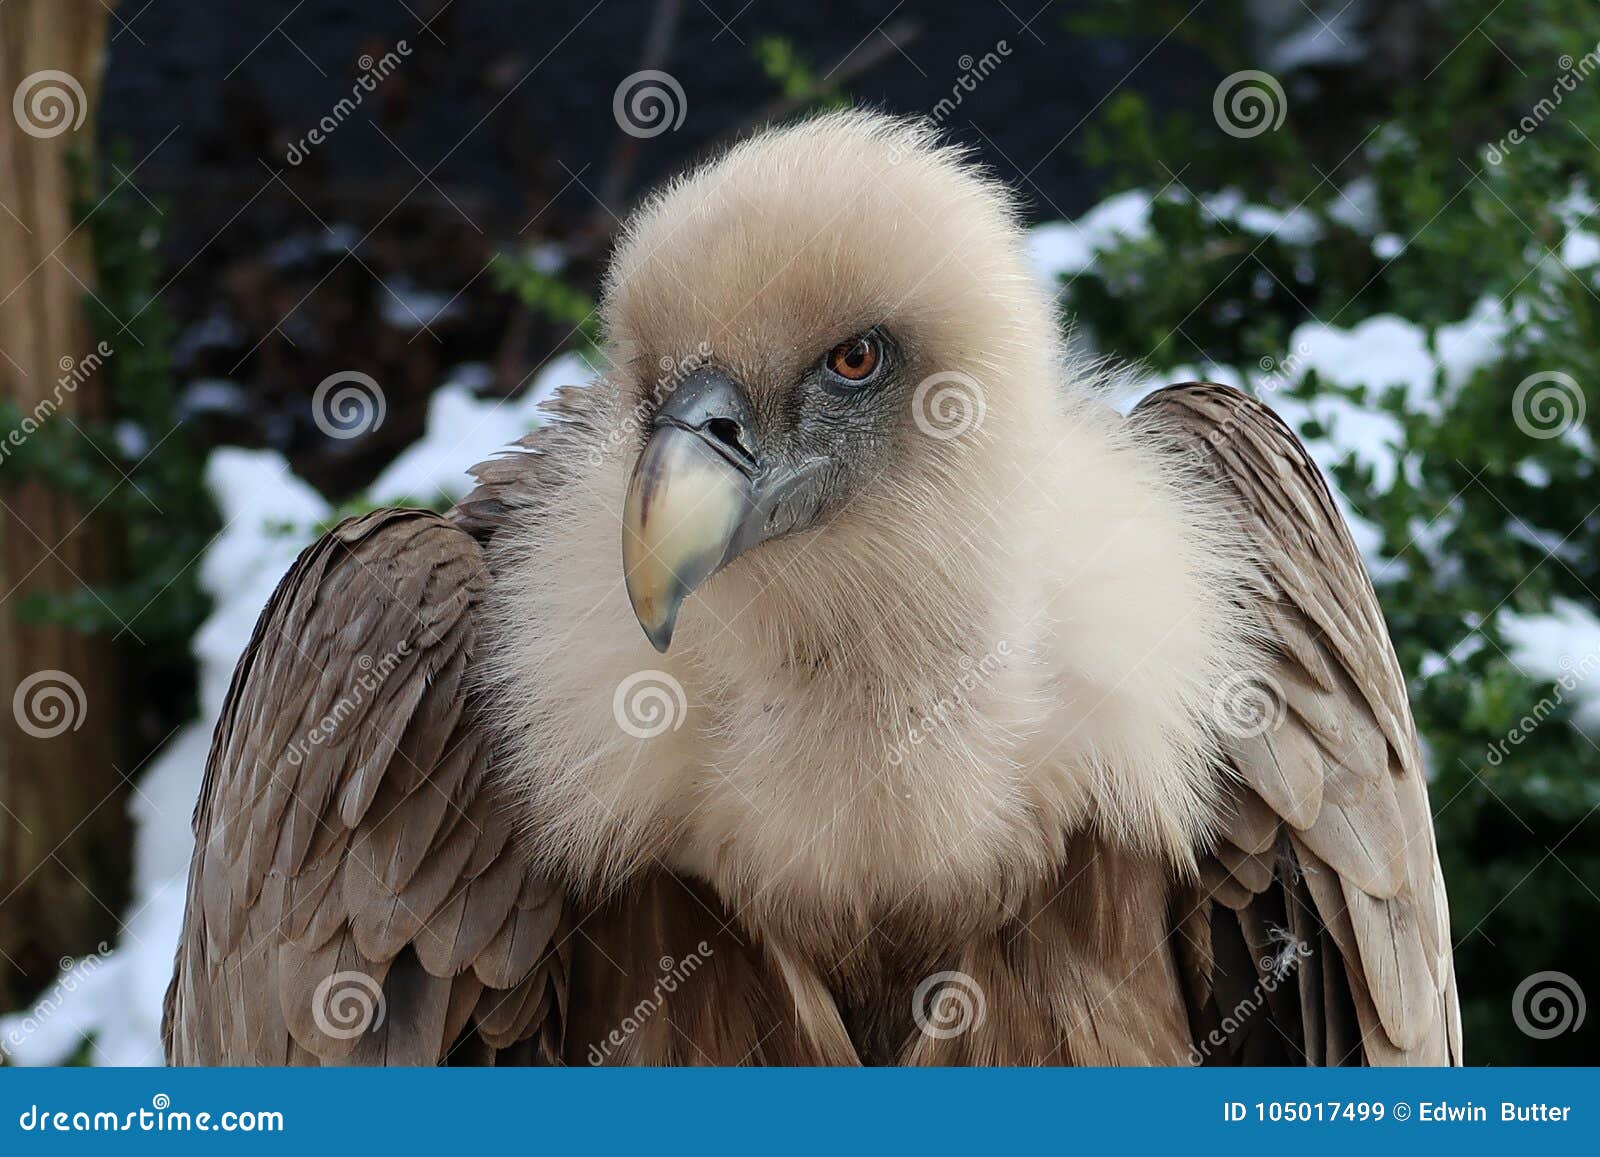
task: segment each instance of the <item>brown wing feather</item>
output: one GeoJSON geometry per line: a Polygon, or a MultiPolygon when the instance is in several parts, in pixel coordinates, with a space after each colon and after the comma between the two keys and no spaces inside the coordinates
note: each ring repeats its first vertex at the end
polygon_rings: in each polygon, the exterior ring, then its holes
{"type": "Polygon", "coordinates": [[[476,639],[474,611],[488,581],[479,545],[453,523],[429,512],[384,510],[345,522],[304,552],[276,590],[234,675],[197,804],[188,907],[164,1024],[168,1060],[179,1064],[439,1063],[473,1035],[472,1056],[531,1041],[526,1060],[559,1053],[565,974],[555,942],[564,904],[556,888],[531,876],[510,851],[504,817],[485,781],[487,748],[466,682],[476,639]]]}
{"type": "Polygon", "coordinates": [[[1183,956],[1184,965],[1214,970],[1185,987],[1210,995],[1211,1007],[1190,1007],[1196,1030],[1228,1016],[1231,999],[1250,1000],[1252,988],[1264,987],[1263,948],[1304,944],[1315,966],[1295,967],[1296,1004],[1273,1000],[1239,1026],[1219,1051],[1232,1059],[1277,1059],[1289,1063],[1461,1063],[1461,1043],[1447,910],[1417,739],[1402,677],[1370,580],[1324,480],[1293,433],[1267,407],[1228,387],[1196,383],[1159,391],[1136,408],[1133,419],[1166,440],[1196,468],[1209,474],[1233,503],[1259,555],[1259,580],[1245,596],[1274,645],[1269,675],[1284,707],[1282,723],[1259,738],[1224,741],[1238,774],[1236,811],[1204,876],[1211,893],[1211,952],[1183,956]],[[1248,952],[1256,975],[1224,978],[1221,961],[1230,954],[1238,962],[1248,952]],[[1249,1022],[1270,1016],[1272,1033],[1249,1022]]]}

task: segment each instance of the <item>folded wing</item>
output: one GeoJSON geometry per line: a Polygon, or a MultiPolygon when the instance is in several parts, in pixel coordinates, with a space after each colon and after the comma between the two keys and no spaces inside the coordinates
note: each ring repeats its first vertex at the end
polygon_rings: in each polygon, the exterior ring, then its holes
{"type": "Polygon", "coordinates": [[[1227,494],[1260,561],[1253,589],[1240,593],[1269,635],[1272,656],[1264,686],[1238,690],[1255,698],[1254,709],[1218,728],[1237,775],[1224,838],[1203,866],[1204,886],[1179,919],[1180,957],[1196,1050],[1209,1061],[1303,1064],[1459,1064],[1460,1028],[1447,906],[1418,743],[1404,684],[1370,580],[1325,481],[1295,436],[1266,406],[1227,386],[1192,384],[1163,389],[1133,412],[1227,494]]]}
{"type": "Polygon", "coordinates": [[[163,1024],[168,1060],[180,1064],[419,1064],[550,1060],[559,1050],[565,995],[562,897],[512,852],[504,809],[486,779],[490,751],[467,680],[477,636],[474,614],[488,581],[479,545],[453,523],[427,511],[383,510],[344,522],[303,553],[274,594],[234,675],[212,748],[196,813],[187,912],[163,1024]]]}

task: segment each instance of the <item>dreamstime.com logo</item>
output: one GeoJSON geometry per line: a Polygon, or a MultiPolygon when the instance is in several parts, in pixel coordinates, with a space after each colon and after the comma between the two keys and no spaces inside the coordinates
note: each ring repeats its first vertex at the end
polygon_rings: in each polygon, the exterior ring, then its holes
{"type": "Polygon", "coordinates": [[[386,398],[379,384],[369,375],[356,371],[342,371],[326,377],[315,389],[312,399],[312,418],[318,429],[326,436],[340,440],[349,440],[373,431],[381,426],[386,415],[386,398]]]}
{"type": "Polygon", "coordinates": [[[1281,389],[1294,384],[1299,378],[1303,367],[1311,352],[1310,344],[1302,339],[1291,349],[1286,357],[1279,359],[1269,355],[1261,357],[1257,365],[1261,375],[1252,382],[1257,393],[1264,396],[1273,394],[1281,389]]]}
{"type": "Polygon", "coordinates": [[[975,660],[970,656],[962,656],[959,662],[960,675],[955,679],[945,694],[914,717],[907,726],[903,737],[898,739],[888,753],[888,764],[898,767],[909,757],[913,748],[919,747],[943,731],[952,727],[961,714],[972,710],[972,699],[979,690],[986,688],[1003,669],[1012,652],[1011,641],[1002,639],[987,653],[975,660]]]}
{"type": "Polygon", "coordinates": [[[6,1031],[0,1038],[0,1059],[14,1056],[29,1038],[51,1020],[71,996],[103,965],[111,951],[110,945],[102,940],[94,953],[79,958],[63,957],[59,962],[59,975],[49,989],[25,1012],[0,1018],[0,1023],[6,1024],[6,1031]]]}
{"type": "Polygon", "coordinates": [[[1260,978],[1252,990],[1225,1014],[1217,1026],[1191,1048],[1188,1061],[1194,1067],[1202,1066],[1215,1050],[1224,1046],[1252,1016],[1266,1004],[1267,1000],[1314,951],[1306,942],[1300,940],[1285,929],[1268,927],[1269,939],[1281,946],[1276,953],[1261,957],[1259,961],[1260,978]]]}
{"type": "Polygon", "coordinates": [[[19,1114],[18,1127],[27,1133],[111,1133],[262,1132],[281,1133],[286,1130],[282,1111],[226,1110],[221,1112],[174,1110],[169,1094],[155,1093],[149,1106],[122,1112],[99,1110],[58,1110],[33,1104],[19,1114]]]}
{"type": "Polygon", "coordinates": [[[387,1007],[381,984],[373,977],[361,971],[340,971],[327,977],[319,983],[313,994],[312,1005],[313,1020],[317,1028],[328,1037],[339,1040],[351,1040],[381,1027],[386,1017],[387,1007]]]}
{"type": "Polygon", "coordinates": [[[961,437],[981,427],[986,411],[983,387],[976,379],[960,371],[943,371],[931,375],[918,384],[912,396],[912,418],[918,430],[935,440],[950,441],[961,437]]]}
{"type": "MultiPolygon", "coordinates": [[[[1252,377],[1253,392],[1264,400],[1282,389],[1293,386],[1299,379],[1303,368],[1312,351],[1309,343],[1302,340],[1281,359],[1269,355],[1261,357],[1257,364],[1259,375],[1252,377]]],[[[1218,450],[1230,444],[1238,432],[1240,423],[1238,411],[1230,409],[1224,421],[1206,430],[1205,441],[1210,450],[1218,450]]]]}
{"type": "Polygon", "coordinates": [[[658,962],[659,974],[651,992],[638,1002],[618,1026],[609,1031],[602,1040],[589,1046],[586,1059],[591,1066],[601,1066],[653,1017],[661,1008],[667,996],[675,992],[703,967],[714,954],[714,949],[703,939],[688,953],[679,959],[664,955],[658,962]]]}
{"type": "Polygon", "coordinates": [[[1277,729],[1284,721],[1287,708],[1286,696],[1278,684],[1264,675],[1249,673],[1236,673],[1223,680],[1215,691],[1212,704],[1214,721],[1221,734],[1240,740],[1254,739],[1277,729]]]}
{"type": "Polygon", "coordinates": [[[1485,156],[1490,166],[1499,166],[1514,148],[1525,141],[1555,114],[1567,95],[1572,94],[1600,68],[1600,45],[1576,59],[1569,54],[1563,55],[1557,61],[1561,73],[1548,94],[1534,104],[1529,111],[1504,137],[1488,146],[1485,156]]]}
{"type": "Polygon", "coordinates": [[[1526,436],[1541,440],[1558,438],[1583,422],[1586,414],[1586,396],[1580,384],[1570,375],[1560,371],[1545,371],[1528,376],[1517,386],[1512,399],[1513,419],[1516,426],[1526,436]]]}
{"type": "Polygon", "coordinates": [[[589,451],[589,463],[597,466],[617,447],[642,441],[641,432],[647,430],[661,404],[692,374],[706,366],[711,360],[713,351],[709,343],[702,339],[692,352],[679,357],[663,355],[657,363],[660,372],[651,385],[619,420],[609,423],[605,437],[592,442],[589,451]]]}
{"type": "Polygon", "coordinates": [[[1586,1017],[1586,999],[1582,988],[1572,976],[1558,971],[1542,971],[1526,977],[1517,987],[1512,998],[1512,1015],[1517,1028],[1531,1038],[1544,1040],[1581,1029],[1586,1017]]]}
{"type": "Polygon", "coordinates": [[[618,684],[613,697],[613,710],[615,721],[624,732],[638,739],[650,739],[681,728],[687,715],[686,694],[680,682],[667,671],[648,669],[633,673],[618,684]]]}
{"type": "Polygon", "coordinates": [[[7,432],[0,442],[0,463],[4,462],[61,409],[66,399],[73,394],[101,368],[115,352],[106,340],[102,340],[85,356],[79,359],[64,354],[57,363],[61,373],[49,395],[39,399],[28,413],[23,415],[18,427],[7,432]]]}
{"type": "Polygon", "coordinates": [[[370,54],[363,54],[357,62],[361,72],[348,96],[342,98],[300,139],[291,143],[284,158],[290,166],[297,166],[304,161],[315,147],[325,142],[362,104],[366,96],[375,92],[379,85],[398,69],[403,59],[410,56],[412,50],[405,38],[398,41],[394,50],[385,52],[381,58],[375,58],[370,54]]]}
{"type": "MultiPolygon", "coordinates": [[[[964,102],[965,96],[974,93],[980,84],[996,71],[1013,50],[1006,39],[1000,39],[992,50],[975,59],[971,54],[962,54],[957,61],[959,74],[948,95],[936,102],[926,118],[933,126],[943,126],[945,122],[964,102]]],[[[897,141],[889,154],[889,163],[897,163],[900,159],[897,141]]]]}
{"type": "Polygon", "coordinates": [[[82,685],[70,674],[62,670],[48,669],[31,674],[20,682],[13,696],[12,706],[15,720],[22,731],[33,738],[49,739],[81,728],[87,713],[87,699],[82,685]]]}
{"type": "Polygon", "coordinates": [[[1217,124],[1228,135],[1242,139],[1249,139],[1277,129],[1283,124],[1287,110],[1287,100],[1282,86],[1274,76],[1261,70],[1243,70],[1227,76],[1214,91],[1213,112],[1217,124]]]}
{"type": "Polygon", "coordinates": [[[1589,679],[1600,664],[1600,651],[1591,651],[1576,661],[1568,654],[1560,657],[1561,674],[1554,680],[1554,693],[1541,699],[1510,728],[1502,738],[1488,746],[1485,757],[1488,764],[1498,768],[1514,748],[1520,747],[1568,698],[1575,690],[1589,679]]]}
{"type": "Polygon", "coordinates": [[[983,989],[973,977],[960,971],[949,970],[935,973],[922,980],[915,989],[912,999],[912,1017],[919,1030],[931,1038],[942,1040],[951,1039],[983,1025],[986,1019],[986,998],[983,989]]]}
{"type": "Polygon", "coordinates": [[[357,660],[359,671],[351,680],[349,689],[317,723],[290,743],[284,758],[291,767],[299,767],[315,750],[334,739],[343,725],[383,684],[412,652],[408,641],[402,639],[394,649],[375,660],[369,655],[360,655],[357,660]]]}
{"type": "Polygon", "coordinates": [[[641,139],[649,139],[680,128],[686,115],[687,103],[685,92],[677,79],[670,74],[659,70],[643,70],[626,76],[614,91],[613,112],[617,124],[628,135],[641,139]]]}
{"type": "Polygon", "coordinates": [[[52,138],[81,127],[87,117],[88,101],[83,88],[76,78],[64,71],[49,69],[33,73],[24,78],[14,93],[12,105],[15,120],[24,133],[39,139],[52,138]]]}

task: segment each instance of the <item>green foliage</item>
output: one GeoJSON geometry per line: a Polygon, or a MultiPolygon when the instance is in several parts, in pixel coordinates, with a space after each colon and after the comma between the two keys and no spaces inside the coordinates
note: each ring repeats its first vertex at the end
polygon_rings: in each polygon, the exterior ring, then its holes
{"type": "MultiPolygon", "coordinates": [[[[61,622],[84,632],[122,633],[124,627],[144,645],[132,652],[135,664],[147,673],[186,671],[188,642],[209,609],[193,566],[218,526],[217,516],[203,485],[203,457],[190,441],[178,417],[169,354],[175,335],[174,322],[160,298],[159,213],[119,172],[128,172],[132,161],[118,152],[104,172],[75,157],[76,221],[90,234],[96,267],[96,290],[83,299],[97,351],[107,351],[96,367],[107,417],[92,421],[52,412],[6,463],[8,479],[30,475],[67,494],[117,536],[116,582],[96,588],[37,595],[25,600],[18,613],[29,620],[61,622]]],[[[0,429],[18,429],[27,417],[10,404],[0,410],[0,429]]],[[[87,368],[95,351],[75,351],[63,355],[87,368]]]]}
{"type": "Polygon", "coordinates": [[[762,36],[753,47],[754,55],[768,78],[776,84],[784,97],[805,107],[832,108],[847,106],[850,102],[836,85],[818,77],[809,62],[802,58],[789,41],[778,36],[762,36]]]}
{"type": "MultiPolygon", "coordinates": [[[[1087,143],[1088,156],[1120,186],[1162,190],[1148,235],[1113,247],[1067,287],[1064,305],[1102,351],[1144,361],[1156,374],[1207,364],[1258,374],[1264,357],[1292,368],[1291,333],[1305,322],[1349,328],[1377,314],[1392,313],[1432,331],[1464,319],[1486,298],[1511,319],[1495,358],[1458,384],[1437,383],[1440,413],[1416,411],[1384,380],[1340,393],[1393,415],[1405,432],[1395,484],[1380,490],[1370,472],[1347,459],[1333,473],[1355,509],[1381,530],[1387,565],[1374,574],[1429,753],[1440,852],[1449,885],[1469,1061],[1495,1063],[1592,1062],[1592,1032],[1534,1041],[1513,1027],[1510,994],[1525,976],[1550,968],[1578,976],[1591,997],[1600,995],[1587,938],[1600,909],[1600,748],[1571,723],[1571,693],[1517,667],[1504,627],[1506,613],[1548,612],[1559,598],[1596,610],[1600,571],[1596,438],[1600,436],[1600,398],[1591,391],[1582,425],[1561,438],[1533,438],[1513,421],[1515,389],[1532,374],[1557,371],[1586,386],[1600,380],[1600,265],[1566,266],[1562,242],[1578,225],[1600,235],[1600,216],[1587,219],[1600,192],[1600,68],[1564,87],[1597,43],[1588,0],[1526,0],[1515,13],[1480,4],[1435,6],[1425,69],[1358,124],[1340,123],[1336,141],[1313,105],[1297,109],[1293,76],[1281,76],[1290,104],[1281,128],[1244,140],[1220,131],[1209,106],[1163,117],[1132,93],[1109,101],[1087,143]],[[1321,229],[1315,238],[1255,234],[1205,208],[1207,197],[1237,189],[1249,203],[1312,213],[1321,229]],[[1381,258],[1340,200],[1358,175],[1372,179],[1381,230],[1404,247],[1381,258]],[[1516,144],[1506,137],[1528,116],[1540,121],[1516,144]]],[[[1220,79],[1255,64],[1244,55],[1248,37],[1216,37],[1217,22],[1188,21],[1220,79]]],[[[1132,5],[1115,19],[1124,29],[1154,26],[1161,2],[1132,5]]],[[[1289,392],[1306,398],[1336,391],[1312,374],[1290,375],[1289,392]]],[[[1214,4],[1224,27],[1238,4],[1214,4]]]]}
{"type": "Polygon", "coordinates": [[[594,298],[572,286],[557,274],[539,269],[529,257],[500,253],[493,257],[490,273],[496,288],[516,294],[527,307],[554,323],[575,328],[580,350],[592,351],[598,342],[598,318],[594,298]]]}

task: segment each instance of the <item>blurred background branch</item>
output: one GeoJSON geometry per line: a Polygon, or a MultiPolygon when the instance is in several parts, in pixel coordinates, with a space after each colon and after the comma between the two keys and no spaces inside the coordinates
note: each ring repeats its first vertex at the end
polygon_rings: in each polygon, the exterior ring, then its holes
{"type": "MultiPolygon", "coordinates": [[[[0,1006],[16,1006],[60,960],[117,933],[129,853],[120,744],[121,697],[110,630],[83,631],[66,616],[48,614],[52,599],[75,601],[89,588],[107,582],[118,565],[116,539],[93,500],[35,474],[19,481],[20,462],[7,461],[0,511],[0,584],[11,612],[0,616],[0,687],[25,699],[24,710],[0,712],[0,1006]]],[[[103,376],[94,369],[77,380],[77,365],[95,359],[95,341],[82,303],[95,283],[90,231],[72,216],[77,196],[68,152],[93,135],[47,134],[55,118],[94,120],[104,55],[107,9],[96,0],[13,0],[0,8],[0,93],[27,92],[42,122],[12,116],[0,121],[0,335],[0,394],[18,429],[23,417],[52,415],[55,427],[80,427],[104,416],[103,376]]]]}

